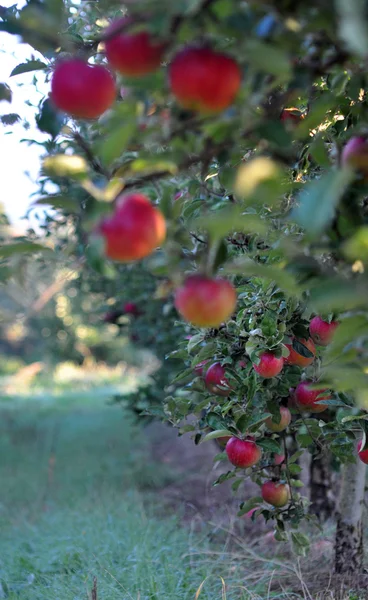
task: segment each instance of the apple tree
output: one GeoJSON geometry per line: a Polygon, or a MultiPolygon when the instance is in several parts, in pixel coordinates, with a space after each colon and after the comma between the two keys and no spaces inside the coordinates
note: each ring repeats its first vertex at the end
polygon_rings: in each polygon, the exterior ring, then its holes
{"type": "Polygon", "coordinates": [[[367,210],[368,140],[365,126],[368,42],[366,5],[359,0],[327,2],[210,0],[152,1],[82,3],[30,0],[23,9],[2,9],[0,28],[27,41],[41,56],[17,67],[13,75],[33,70],[50,82],[50,95],[41,102],[37,119],[39,130],[48,133],[38,203],[50,205],[68,221],[70,232],[63,251],[78,258],[80,271],[91,267],[103,277],[119,278],[120,265],[144,261],[144,269],[170,283],[171,301],[187,331],[174,342],[169,356],[180,364],[171,390],[165,389],[155,412],[198,442],[227,438],[226,449],[217,460],[228,460],[229,468],[217,483],[230,479],[240,494],[248,477],[259,485],[259,496],[241,504],[240,514],[255,508],[254,516],[274,521],[277,540],[290,539],[299,553],[305,553],[309,541],[300,528],[304,519],[313,520],[308,499],[303,495],[298,459],[303,452],[332,456],[342,467],[336,541],[336,571],[358,574],[363,565],[362,512],[367,454],[367,349],[368,329],[367,296],[367,210]],[[45,183],[51,179],[59,191],[49,195],[45,183]]]}

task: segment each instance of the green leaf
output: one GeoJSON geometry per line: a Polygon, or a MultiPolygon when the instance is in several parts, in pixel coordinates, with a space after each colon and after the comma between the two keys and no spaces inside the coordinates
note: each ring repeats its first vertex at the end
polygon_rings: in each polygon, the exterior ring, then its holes
{"type": "Polygon", "coordinates": [[[7,258],[15,254],[27,253],[48,252],[53,252],[53,250],[40,244],[27,241],[22,242],[9,243],[4,245],[0,247],[0,258],[7,258]]]}
{"type": "MultiPolygon", "coordinates": [[[[239,479],[234,482],[233,483],[231,487],[232,489],[232,491],[236,492],[239,488],[242,483],[244,483],[244,481],[243,479],[239,479]]],[[[225,454],[225,455],[227,459],[226,452],[225,454]]]]}
{"type": "Polygon", "coordinates": [[[294,487],[299,488],[304,487],[304,485],[302,481],[295,479],[291,479],[290,482],[291,486],[294,487]]]}
{"type": "Polygon", "coordinates": [[[223,209],[215,213],[206,215],[192,221],[189,227],[192,229],[202,228],[207,230],[213,240],[220,239],[224,237],[231,232],[266,233],[266,225],[259,217],[252,213],[246,213],[239,206],[223,209]]]}
{"type": "Polygon", "coordinates": [[[314,354],[301,342],[295,338],[293,340],[292,346],[295,351],[302,356],[308,358],[310,358],[314,357],[314,354]]]}
{"type": "Polygon", "coordinates": [[[20,121],[21,119],[20,115],[16,113],[9,113],[1,116],[1,123],[5,126],[11,126],[20,121]]]}
{"type": "Polygon", "coordinates": [[[192,363],[192,367],[196,366],[198,363],[205,359],[213,357],[216,351],[216,343],[214,342],[209,342],[207,345],[202,348],[201,349],[199,353],[193,358],[192,363]]]}
{"type": "Polygon", "coordinates": [[[360,260],[367,264],[368,260],[368,226],[363,226],[357,230],[354,234],[344,245],[344,252],[347,257],[351,260],[360,260]]]}
{"type": "MultiPolygon", "coordinates": [[[[335,312],[337,313],[361,306],[365,306],[368,292],[368,288],[359,280],[352,280],[340,279],[336,277],[334,278],[326,278],[322,280],[310,289],[310,305],[315,312],[335,312]]],[[[338,328],[335,332],[337,336],[338,328]]]]}
{"type": "Polygon", "coordinates": [[[69,213],[75,213],[80,209],[80,205],[78,201],[70,197],[65,196],[61,195],[50,195],[48,196],[42,197],[31,204],[34,205],[49,205],[56,209],[64,210],[69,213]]]}
{"type": "Polygon", "coordinates": [[[27,63],[22,63],[16,66],[12,71],[10,75],[10,77],[28,72],[33,71],[40,70],[44,70],[48,68],[48,65],[43,62],[39,60],[33,60],[29,61],[25,62],[27,63]]]}
{"type": "Polygon", "coordinates": [[[291,538],[294,550],[298,555],[305,556],[308,551],[310,546],[310,542],[308,537],[305,535],[299,532],[292,532],[291,534],[291,538]]]}
{"type": "Polygon", "coordinates": [[[252,39],[246,43],[246,51],[247,57],[252,67],[268,74],[272,74],[283,80],[287,80],[291,75],[292,70],[290,58],[289,57],[285,50],[274,44],[273,45],[256,40],[252,39]]]}
{"type": "Polygon", "coordinates": [[[269,438],[264,438],[256,441],[257,445],[258,445],[264,449],[264,450],[275,453],[280,454],[282,453],[282,449],[280,443],[278,443],[275,439],[269,438]]]}
{"type": "Polygon", "coordinates": [[[204,334],[202,333],[198,333],[200,334],[193,335],[188,342],[187,350],[189,354],[198,344],[199,344],[203,342],[204,338],[204,334]]]}
{"type": "Polygon", "coordinates": [[[281,289],[290,294],[295,295],[299,294],[298,286],[295,277],[281,267],[283,266],[278,267],[277,265],[263,265],[243,256],[240,256],[230,263],[226,264],[223,269],[223,273],[234,274],[240,274],[244,276],[252,276],[261,277],[275,282],[281,289]]]}
{"type": "Polygon", "coordinates": [[[7,84],[3,83],[0,83],[0,101],[4,100],[5,101],[9,103],[11,103],[12,99],[12,93],[10,88],[7,84]]]}
{"type": "Polygon", "coordinates": [[[299,197],[298,205],[293,212],[292,216],[300,226],[304,228],[310,236],[316,237],[322,233],[332,220],[335,213],[335,209],[343,195],[347,187],[353,179],[353,172],[349,169],[343,169],[339,170],[332,170],[326,174],[322,175],[320,179],[307,183],[304,187],[299,197]]]}
{"type": "Polygon", "coordinates": [[[161,172],[167,172],[175,175],[178,169],[176,163],[171,161],[158,158],[140,158],[135,160],[130,163],[128,171],[130,175],[138,174],[141,175],[150,173],[161,172]]]}
{"type": "Polygon", "coordinates": [[[103,140],[99,145],[98,152],[102,160],[105,164],[109,165],[123,154],[132,137],[136,130],[136,123],[134,118],[129,121],[125,122],[122,126],[118,127],[103,140]]]}
{"type": "Polygon", "coordinates": [[[314,101],[308,114],[303,120],[301,120],[295,131],[295,136],[300,139],[303,139],[309,136],[311,130],[316,129],[322,124],[326,123],[327,120],[332,122],[338,101],[335,95],[325,91],[318,99],[314,101]]]}
{"type": "Polygon", "coordinates": [[[232,437],[233,435],[231,432],[225,429],[220,429],[222,430],[216,430],[209,433],[205,435],[205,436],[201,441],[201,443],[207,441],[215,439],[222,437],[228,437],[226,436],[232,437]]]}
{"type": "Polygon", "coordinates": [[[366,4],[364,0],[350,0],[347,2],[344,0],[337,0],[335,2],[338,15],[338,26],[340,38],[343,40],[348,48],[355,53],[359,54],[362,58],[366,58],[368,51],[368,36],[367,21],[366,4]]]}
{"type": "Polygon", "coordinates": [[[240,509],[238,513],[237,512],[237,516],[242,516],[254,508],[258,507],[259,505],[263,503],[263,498],[259,496],[258,497],[254,497],[245,502],[240,505],[240,509]]]}
{"type": "Polygon", "coordinates": [[[78,179],[82,179],[86,177],[89,169],[87,162],[82,156],[76,155],[57,154],[56,155],[49,156],[43,160],[43,169],[47,174],[54,175],[61,177],[68,177],[78,179]]]}
{"type": "Polygon", "coordinates": [[[302,468],[299,465],[295,464],[290,464],[288,468],[290,473],[293,475],[296,475],[302,472],[302,468]]]}
{"type": "Polygon", "coordinates": [[[36,122],[39,130],[46,133],[50,134],[54,138],[59,134],[66,120],[63,114],[56,110],[53,105],[51,101],[47,98],[41,105],[40,113],[36,117],[36,122]]]}
{"type": "Polygon", "coordinates": [[[190,367],[177,374],[173,380],[172,379],[172,383],[174,383],[186,378],[191,375],[193,375],[193,369],[190,367]]]}
{"type": "Polygon", "coordinates": [[[288,459],[288,464],[294,463],[302,456],[303,452],[303,450],[300,450],[296,452],[289,458],[288,459]]]}
{"type": "Polygon", "coordinates": [[[236,475],[235,471],[229,471],[226,473],[222,474],[213,482],[213,486],[216,486],[232,478],[236,477],[236,475]]]}

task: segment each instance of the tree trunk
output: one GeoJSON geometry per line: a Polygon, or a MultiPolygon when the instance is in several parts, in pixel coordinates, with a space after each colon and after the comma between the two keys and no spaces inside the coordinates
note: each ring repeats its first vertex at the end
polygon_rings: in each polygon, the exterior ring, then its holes
{"type": "Polygon", "coordinates": [[[310,477],[309,481],[310,497],[311,506],[310,507],[310,512],[316,515],[321,522],[324,522],[333,516],[335,511],[336,501],[331,466],[331,457],[329,451],[324,451],[322,455],[318,456],[311,456],[309,471],[310,477]]]}
{"type": "Polygon", "coordinates": [[[343,470],[337,518],[337,524],[335,546],[335,571],[339,574],[351,576],[359,575],[362,571],[364,554],[363,543],[363,534],[362,519],[366,470],[365,464],[357,458],[355,462],[344,465],[343,470]]]}

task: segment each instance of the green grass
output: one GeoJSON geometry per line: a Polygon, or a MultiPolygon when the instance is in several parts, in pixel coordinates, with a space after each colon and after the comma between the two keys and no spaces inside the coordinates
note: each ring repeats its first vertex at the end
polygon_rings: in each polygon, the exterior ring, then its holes
{"type": "Polygon", "coordinates": [[[163,509],[158,490],[173,475],[165,467],[152,463],[145,430],[132,423],[129,416],[118,408],[84,402],[73,406],[60,400],[58,406],[49,400],[42,403],[18,402],[11,409],[8,401],[0,416],[0,470],[1,492],[0,521],[1,528],[0,551],[0,580],[7,597],[34,600],[86,600],[93,578],[98,577],[98,600],[113,600],[123,598],[162,600],[194,598],[197,589],[206,576],[210,576],[210,582],[204,586],[201,598],[221,597],[221,582],[217,574],[218,560],[196,562],[191,555],[200,548],[204,553],[208,547],[207,541],[192,536],[189,530],[181,528],[174,517],[162,518],[163,509]]]}

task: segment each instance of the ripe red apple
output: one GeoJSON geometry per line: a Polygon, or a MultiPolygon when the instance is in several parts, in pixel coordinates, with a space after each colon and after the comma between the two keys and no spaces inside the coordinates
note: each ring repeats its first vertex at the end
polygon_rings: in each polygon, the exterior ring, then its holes
{"type": "Polygon", "coordinates": [[[237,299],[236,292],[231,283],[226,280],[219,278],[210,278],[204,275],[197,274],[189,276],[181,287],[177,289],[175,296],[175,307],[185,320],[199,327],[218,327],[221,323],[229,318],[235,309],[237,299]]]}
{"type": "Polygon", "coordinates": [[[301,411],[306,411],[319,413],[322,412],[328,408],[328,405],[320,404],[315,404],[323,400],[327,400],[331,398],[331,396],[326,389],[310,389],[310,385],[313,383],[309,381],[305,381],[300,383],[299,383],[295,391],[295,401],[297,408],[301,411]],[[326,395],[321,396],[319,395],[327,391],[326,395]]]}
{"type": "Polygon", "coordinates": [[[235,467],[246,468],[251,467],[260,461],[262,454],[261,447],[257,446],[253,438],[249,438],[245,440],[240,439],[235,437],[231,437],[226,444],[226,452],[229,460],[235,467]]]}
{"type": "MultiPolygon", "coordinates": [[[[305,357],[300,354],[296,352],[291,344],[285,344],[289,351],[289,356],[285,358],[285,363],[291,365],[296,365],[304,368],[310,365],[314,360],[315,356],[311,357],[305,357]]],[[[303,339],[297,340],[305,346],[315,355],[316,351],[315,346],[311,338],[307,340],[303,339]]]]}
{"type": "Polygon", "coordinates": [[[110,65],[118,72],[123,75],[135,77],[145,75],[154,71],[159,67],[164,55],[166,44],[154,40],[148,31],[138,31],[134,32],[122,31],[122,28],[132,22],[129,18],[123,18],[115,21],[107,28],[106,33],[108,38],[105,42],[105,49],[107,58],[110,65]]]}
{"type": "Polygon", "coordinates": [[[351,138],[347,143],[343,149],[341,157],[341,162],[342,166],[348,165],[360,171],[366,176],[368,176],[368,141],[365,137],[361,136],[357,136],[351,138]]]}
{"type": "Polygon", "coordinates": [[[113,214],[102,221],[98,227],[98,231],[105,239],[105,253],[107,257],[122,262],[130,262],[144,258],[153,252],[165,240],[166,228],[165,219],[160,211],[152,205],[146,196],[140,193],[130,193],[119,197],[113,214]]]}
{"type": "Polygon", "coordinates": [[[277,376],[282,370],[284,363],[283,357],[277,358],[272,352],[264,352],[260,357],[260,361],[258,365],[254,364],[254,368],[257,373],[264,378],[271,378],[277,376]]]}
{"type": "Polygon", "coordinates": [[[123,310],[125,314],[129,314],[133,316],[138,316],[141,314],[142,314],[137,305],[133,302],[128,302],[124,304],[123,309],[123,310]]]}
{"type": "Polygon", "coordinates": [[[206,373],[205,378],[205,384],[208,390],[213,394],[221,396],[227,396],[231,393],[231,388],[227,379],[225,375],[225,369],[218,361],[209,367],[206,373]]]}
{"type": "Polygon", "coordinates": [[[174,58],[169,68],[169,83],[172,92],[180,104],[186,109],[195,110],[206,113],[213,113],[222,111],[232,104],[241,84],[241,69],[234,59],[221,53],[215,51],[208,47],[187,47],[178,53],[174,58]]]}
{"type": "Polygon", "coordinates": [[[290,494],[289,486],[285,484],[274,481],[267,481],[262,485],[261,492],[262,498],[268,503],[274,506],[279,508],[285,506],[289,502],[290,494]]]}
{"type": "Polygon", "coordinates": [[[368,448],[364,450],[361,450],[362,446],[362,442],[361,440],[358,444],[357,448],[358,452],[358,456],[361,461],[366,464],[368,464],[368,448]]]}
{"type": "Polygon", "coordinates": [[[311,337],[316,344],[322,346],[327,346],[332,340],[335,331],[338,325],[338,321],[333,321],[329,323],[323,320],[318,315],[311,320],[309,328],[311,337]]]}
{"type": "Polygon", "coordinates": [[[273,432],[279,432],[283,431],[287,428],[291,421],[291,414],[288,408],[284,406],[280,406],[280,415],[281,419],[277,424],[270,416],[265,422],[268,429],[273,432]]]}
{"type": "Polygon", "coordinates": [[[279,454],[275,453],[273,456],[273,461],[274,465],[278,466],[282,464],[285,460],[285,455],[281,454],[279,454]]]}
{"type": "Polygon", "coordinates": [[[300,122],[303,118],[303,114],[302,113],[299,109],[295,108],[284,108],[281,113],[280,118],[281,122],[287,122],[295,124],[300,122]]]}
{"type": "Polygon", "coordinates": [[[103,66],[90,64],[81,59],[73,58],[73,59],[61,61],[56,67],[51,82],[51,99],[53,104],[59,109],[76,118],[95,119],[102,115],[114,102],[116,98],[116,89],[114,80],[110,72],[103,66]]]}

